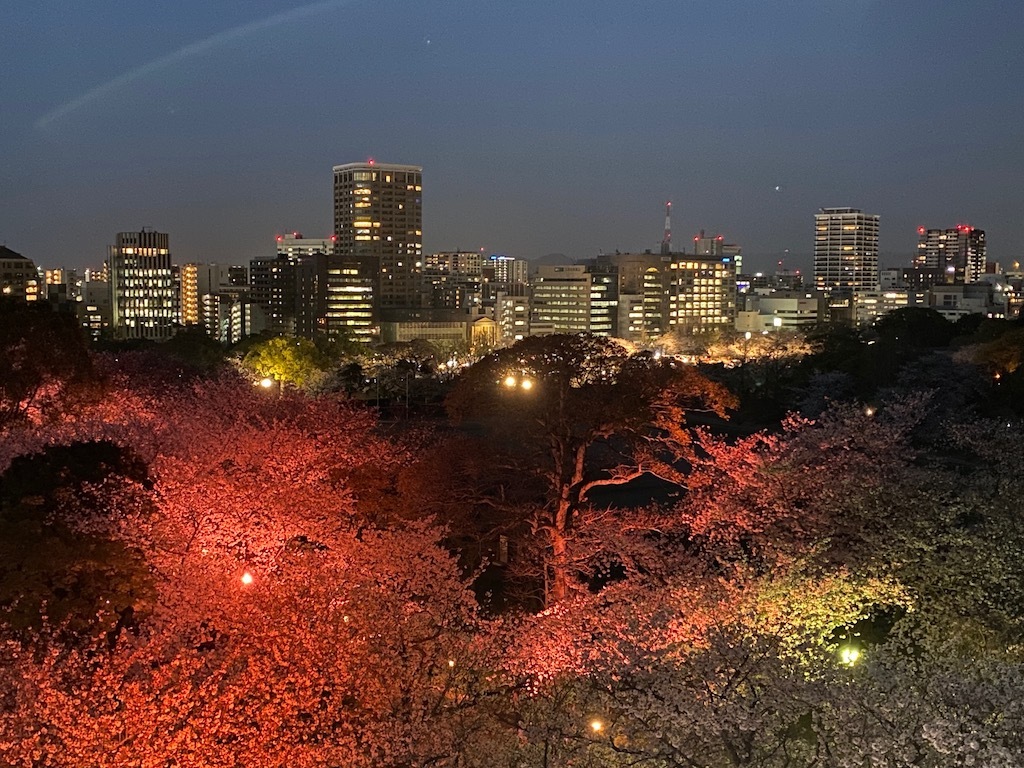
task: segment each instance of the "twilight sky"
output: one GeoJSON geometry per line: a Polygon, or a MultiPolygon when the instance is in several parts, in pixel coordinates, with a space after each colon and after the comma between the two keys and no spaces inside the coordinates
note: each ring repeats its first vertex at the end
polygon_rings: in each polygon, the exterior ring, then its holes
{"type": "Polygon", "coordinates": [[[743,245],[749,267],[767,268],[788,249],[787,266],[807,268],[816,208],[847,204],[880,215],[883,264],[900,264],[916,243],[916,227],[968,223],[987,229],[990,257],[1007,263],[1024,252],[1024,3],[1019,0],[378,0],[146,0],[40,0],[6,4],[0,19],[0,242],[45,266],[99,266],[116,232],[150,226],[170,233],[175,261],[241,261],[273,251],[274,233],[295,230],[326,237],[332,229],[331,166],[369,158],[424,166],[424,236],[427,250],[482,248],[528,259],[557,251],[579,259],[603,250],[657,248],[666,200],[672,199],[674,242],[684,246],[700,227],[743,245]]]}

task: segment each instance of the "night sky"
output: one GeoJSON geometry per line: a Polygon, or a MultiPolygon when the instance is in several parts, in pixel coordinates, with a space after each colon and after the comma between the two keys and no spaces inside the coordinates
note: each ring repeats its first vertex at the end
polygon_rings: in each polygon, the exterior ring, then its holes
{"type": "Polygon", "coordinates": [[[602,0],[410,1],[182,0],[63,2],[6,3],[0,19],[0,241],[44,266],[99,266],[116,232],[150,226],[170,233],[175,261],[241,261],[272,252],[275,232],[298,230],[309,236],[328,236],[332,226],[331,166],[366,159],[423,165],[425,249],[479,249],[530,259],[558,251],[579,259],[603,250],[658,248],[666,199],[673,200],[674,241],[684,246],[699,227],[743,245],[749,267],[766,268],[788,248],[787,266],[808,267],[816,209],[848,204],[881,215],[883,265],[902,263],[914,248],[917,225],[943,227],[965,222],[987,229],[990,257],[1007,264],[1024,250],[1024,1],[931,0],[750,0],[606,2],[602,0]]]}

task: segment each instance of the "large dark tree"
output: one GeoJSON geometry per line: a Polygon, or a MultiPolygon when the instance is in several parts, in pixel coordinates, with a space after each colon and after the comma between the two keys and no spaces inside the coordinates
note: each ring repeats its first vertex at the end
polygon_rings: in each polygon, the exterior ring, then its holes
{"type": "Polygon", "coordinates": [[[54,416],[71,406],[77,398],[87,393],[94,377],[86,343],[73,315],[55,312],[45,303],[27,304],[7,299],[0,299],[0,430],[26,418],[37,422],[54,416]]]}
{"type": "Polygon", "coordinates": [[[16,458],[0,477],[0,615],[3,623],[18,632],[48,628],[57,630],[61,642],[76,643],[104,631],[114,636],[122,628],[133,624],[137,615],[145,610],[153,591],[149,572],[138,552],[111,537],[95,532],[95,523],[110,517],[110,507],[148,505],[147,467],[128,451],[108,442],[87,442],[51,447],[40,453],[16,458]]]}
{"type": "Polygon", "coordinates": [[[530,514],[530,524],[545,553],[545,596],[552,603],[568,597],[576,568],[569,546],[584,520],[581,514],[588,504],[590,493],[601,486],[624,485],[648,473],[681,484],[680,462],[686,458],[692,440],[687,422],[700,412],[722,417],[736,401],[724,388],[700,375],[695,368],[648,354],[631,355],[615,341],[588,335],[558,335],[528,338],[511,347],[488,355],[461,375],[448,401],[449,414],[458,422],[479,424],[507,459],[518,461],[521,471],[539,478],[544,494],[530,514]]]}

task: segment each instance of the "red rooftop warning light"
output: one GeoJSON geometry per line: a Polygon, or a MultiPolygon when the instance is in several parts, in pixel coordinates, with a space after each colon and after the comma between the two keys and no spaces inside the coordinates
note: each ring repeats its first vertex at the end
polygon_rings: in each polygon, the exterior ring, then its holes
{"type": "Polygon", "coordinates": [[[918,234],[921,235],[925,234],[925,227],[921,226],[920,225],[917,229],[918,234]]]}

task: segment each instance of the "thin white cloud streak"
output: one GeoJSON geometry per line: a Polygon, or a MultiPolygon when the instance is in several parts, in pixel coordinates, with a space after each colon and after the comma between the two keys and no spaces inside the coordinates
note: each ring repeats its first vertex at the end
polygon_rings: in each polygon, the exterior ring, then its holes
{"type": "Polygon", "coordinates": [[[276,26],[347,4],[350,0],[321,0],[232,28],[185,46],[171,53],[142,65],[137,68],[122,74],[98,86],[63,104],[38,119],[35,124],[38,129],[45,130],[55,122],[99,99],[124,87],[133,82],[187,59],[210,52],[227,43],[276,26]]]}

